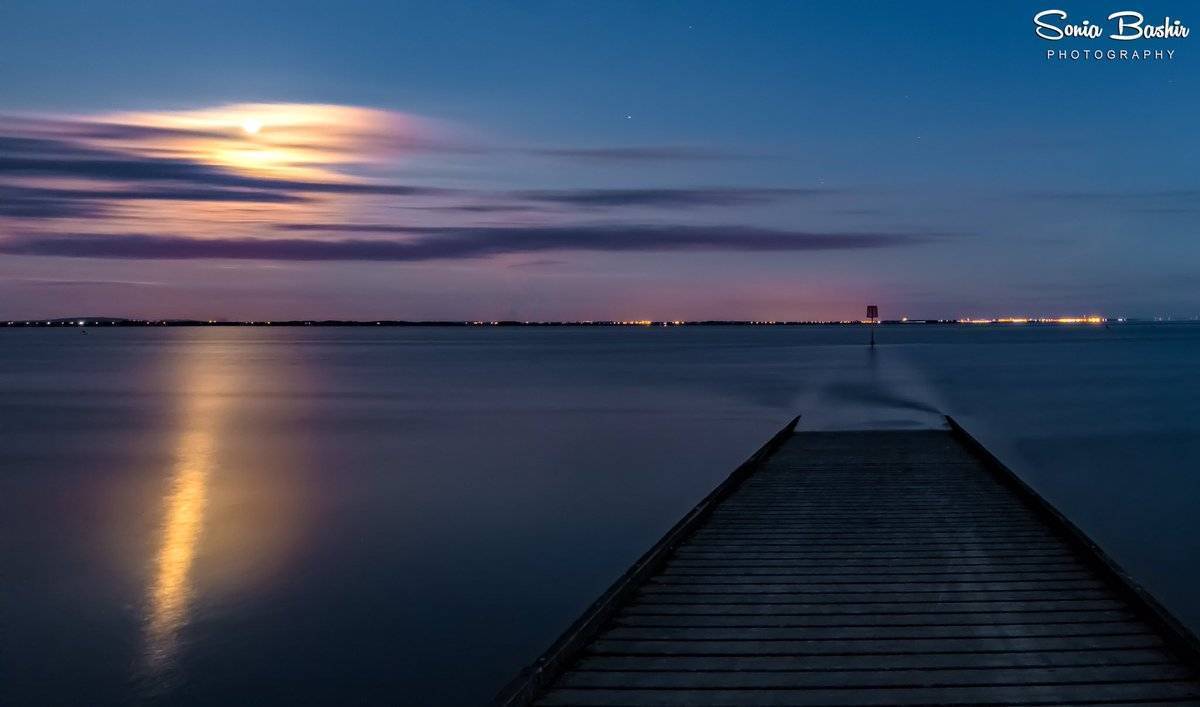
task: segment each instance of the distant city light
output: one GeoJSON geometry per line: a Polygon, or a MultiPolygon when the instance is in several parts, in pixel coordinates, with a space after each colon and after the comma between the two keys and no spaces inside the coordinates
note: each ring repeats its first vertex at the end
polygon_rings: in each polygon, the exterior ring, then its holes
{"type": "Polygon", "coordinates": [[[1097,315],[1090,315],[1086,316],[1041,318],[1015,317],[983,318],[959,318],[956,323],[967,324],[991,324],[995,323],[1012,324],[1025,324],[1029,323],[1052,324],[1096,324],[1105,323],[1107,318],[1097,315]]]}

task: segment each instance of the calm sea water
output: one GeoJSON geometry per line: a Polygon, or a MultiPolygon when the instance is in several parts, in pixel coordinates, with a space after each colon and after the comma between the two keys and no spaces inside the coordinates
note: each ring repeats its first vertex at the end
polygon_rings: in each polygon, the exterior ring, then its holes
{"type": "Polygon", "coordinates": [[[495,329],[171,329],[0,331],[0,703],[363,704],[481,704],[536,655],[676,519],[796,412],[807,429],[931,427],[950,412],[1084,528],[1191,626],[1200,628],[1200,325],[1128,325],[1111,327],[997,328],[884,327],[874,352],[863,345],[865,331],[848,328],[495,329]]]}

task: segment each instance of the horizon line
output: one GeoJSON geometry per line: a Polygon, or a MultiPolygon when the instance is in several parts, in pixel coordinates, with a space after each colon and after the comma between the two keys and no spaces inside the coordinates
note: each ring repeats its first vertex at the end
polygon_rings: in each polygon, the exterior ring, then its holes
{"type": "Polygon", "coordinates": [[[922,318],[881,319],[873,322],[865,319],[790,320],[724,319],[674,320],[522,320],[506,319],[484,320],[433,319],[425,320],[397,319],[273,319],[231,320],[180,318],[70,317],[3,320],[0,325],[7,328],[106,327],[198,326],[285,327],[292,326],[345,327],[381,326],[396,327],[674,327],[685,326],[873,326],[952,325],[972,326],[991,325],[1015,326],[1026,325],[1099,325],[1133,323],[1175,323],[1200,321],[1197,317],[1183,319],[1171,317],[1109,317],[1097,315],[1056,317],[922,318]]]}

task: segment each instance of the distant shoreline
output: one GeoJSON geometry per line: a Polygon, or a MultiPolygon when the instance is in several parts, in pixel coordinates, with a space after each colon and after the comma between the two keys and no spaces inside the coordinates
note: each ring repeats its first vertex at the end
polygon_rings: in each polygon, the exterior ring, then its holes
{"type": "Polygon", "coordinates": [[[989,325],[1004,326],[1094,326],[1118,324],[1197,323],[1194,319],[1158,319],[1090,317],[956,319],[918,319],[884,320],[874,323],[860,320],[794,321],[719,320],[629,321],[608,320],[598,321],[529,321],[507,320],[480,321],[430,320],[282,320],[230,321],[178,319],[153,320],[89,317],[0,321],[0,327],[12,328],[159,327],[394,327],[656,327],[786,326],[910,326],[927,325],[976,327],[989,325]]]}

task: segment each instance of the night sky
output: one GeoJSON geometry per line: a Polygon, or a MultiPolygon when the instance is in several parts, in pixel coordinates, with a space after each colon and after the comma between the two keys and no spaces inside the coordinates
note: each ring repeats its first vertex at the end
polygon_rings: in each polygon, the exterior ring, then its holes
{"type": "Polygon", "coordinates": [[[1193,317],[1200,313],[1200,180],[1200,37],[1132,42],[1074,39],[1051,43],[1034,35],[1033,14],[1056,6],[1076,22],[1136,8],[1153,24],[1168,15],[1200,30],[1200,5],[1162,0],[1145,3],[480,2],[5,2],[0,5],[0,318],[99,316],[226,318],[587,319],[820,319],[860,317],[867,302],[878,302],[885,317],[1110,315],[1193,317]],[[1047,60],[1047,49],[1175,50],[1170,60],[1047,60]]]}

